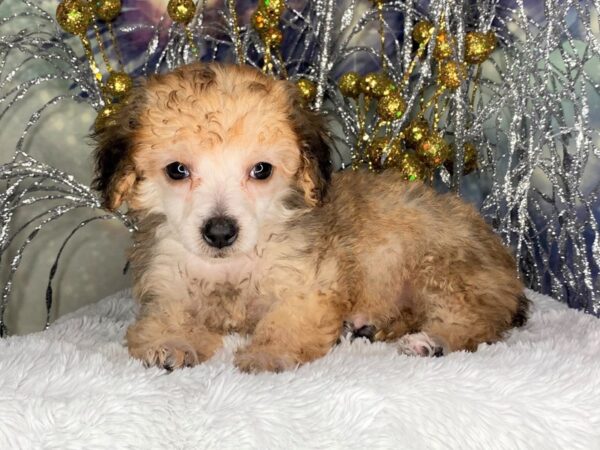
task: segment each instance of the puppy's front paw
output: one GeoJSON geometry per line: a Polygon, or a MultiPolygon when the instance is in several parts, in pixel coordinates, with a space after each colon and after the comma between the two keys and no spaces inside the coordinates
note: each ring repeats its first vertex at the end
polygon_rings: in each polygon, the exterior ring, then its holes
{"type": "Polygon", "coordinates": [[[437,337],[431,336],[424,332],[418,332],[420,333],[407,334],[401,337],[397,342],[399,352],[406,355],[413,356],[436,357],[442,356],[448,353],[447,347],[443,341],[437,337]]]}
{"type": "Polygon", "coordinates": [[[186,367],[192,367],[200,362],[196,351],[187,343],[180,341],[168,341],[160,344],[129,348],[129,353],[134,357],[141,360],[146,367],[155,366],[163,368],[169,371],[179,368],[186,367]]]}
{"type": "Polygon", "coordinates": [[[241,349],[236,352],[234,363],[242,372],[251,373],[256,373],[268,371],[271,372],[280,372],[294,368],[297,364],[294,358],[289,355],[275,353],[270,349],[263,347],[256,347],[250,346],[241,349]]]}

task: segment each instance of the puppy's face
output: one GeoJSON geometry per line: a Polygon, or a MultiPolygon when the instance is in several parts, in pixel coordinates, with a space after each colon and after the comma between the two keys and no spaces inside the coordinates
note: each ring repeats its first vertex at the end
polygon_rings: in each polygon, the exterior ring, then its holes
{"type": "Polygon", "coordinates": [[[253,69],[233,66],[195,64],[183,67],[169,74],[154,77],[136,88],[119,114],[97,133],[97,170],[96,187],[102,191],[106,207],[113,210],[126,200],[130,209],[142,214],[155,213],[164,215],[172,235],[189,251],[202,258],[221,258],[253,251],[269,222],[285,220],[288,199],[300,193],[307,207],[317,206],[322,199],[330,173],[329,152],[319,118],[303,108],[294,87],[286,82],[272,79],[253,69]]]}

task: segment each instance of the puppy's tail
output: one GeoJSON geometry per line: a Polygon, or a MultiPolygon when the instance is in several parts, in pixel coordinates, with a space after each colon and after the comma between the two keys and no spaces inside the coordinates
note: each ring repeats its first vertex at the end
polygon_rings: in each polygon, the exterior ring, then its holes
{"type": "Polygon", "coordinates": [[[523,293],[517,299],[518,302],[517,309],[513,317],[511,324],[512,327],[520,327],[526,324],[527,320],[528,320],[531,302],[523,293]]]}

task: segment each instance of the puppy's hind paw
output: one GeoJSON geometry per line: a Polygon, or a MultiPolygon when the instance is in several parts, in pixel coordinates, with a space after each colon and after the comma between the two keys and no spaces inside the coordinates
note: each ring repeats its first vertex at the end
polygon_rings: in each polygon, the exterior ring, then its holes
{"type": "Polygon", "coordinates": [[[196,352],[188,343],[176,341],[178,342],[165,342],[154,346],[150,346],[143,348],[129,349],[131,355],[136,358],[141,360],[146,367],[157,366],[169,371],[179,368],[196,366],[200,361],[196,352]]]}
{"type": "Polygon", "coordinates": [[[242,372],[250,373],[271,372],[280,372],[294,368],[297,364],[292,357],[285,355],[279,355],[265,348],[249,346],[241,349],[236,352],[234,363],[242,372]]]}
{"type": "Polygon", "coordinates": [[[442,339],[434,336],[431,336],[424,332],[408,334],[403,336],[396,342],[399,353],[411,356],[436,357],[443,356],[448,353],[448,347],[442,339]]]}

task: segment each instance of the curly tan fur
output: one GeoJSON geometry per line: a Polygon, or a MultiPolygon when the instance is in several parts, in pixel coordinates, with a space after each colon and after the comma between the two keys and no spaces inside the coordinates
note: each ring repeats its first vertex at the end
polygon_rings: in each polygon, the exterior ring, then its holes
{"type": "Polygon", "coordinates": [[[194,64],[154,77],[139,85],[113,125],[97,133],[97,184],[111,209],[126,201],[139,227],[130,257],[135,279],[134,294],[141,304],[140,315],[126,333],[130,354],[148,364],[172,368],[200,363],[210,357],[222,344],[222,336],[233,331],[251,334],[251,343],[236,354],[236,364],[244,371],[285,370],[325,355],[340,337],[344,322],[374,326],[379,337],[405,345],[414,336],[442,345],[446,350],[475,350],[480,343],[498,341],[513,325],[522,324],[527,309],[511,255],[473,208],[451,195],[439,195],[420,183],[406,183],[392,170],[379,175],[363,172],[341,173],[330,176],[329,151],[321,117],[304,110],[293,86],[246,67],[194,64]],[[203,243],[199,230],[208,217],[224,211],[240,223],[239,239],[230,247],[215,249],[203,243]],[[175,160],[190,166],[190,178],[179,181],[168,180],[164,167],[175,160]],[[248,176],[249,167],[264,160],[275,168],[271,178],[260,182],[248,176]]]}

